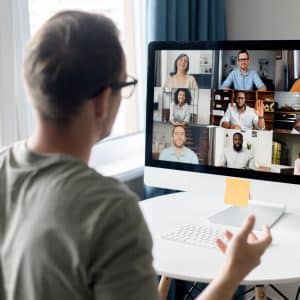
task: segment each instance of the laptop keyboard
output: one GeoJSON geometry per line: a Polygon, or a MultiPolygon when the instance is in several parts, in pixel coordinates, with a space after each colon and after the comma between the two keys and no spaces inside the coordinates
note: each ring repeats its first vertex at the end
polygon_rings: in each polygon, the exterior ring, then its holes
{"type": "Polygon", "coordinates": [[[202,246],[212,248],[217,248],[216,244],[215,242],[216,238],[220,238],[224,237],[222,228],[213,224],[207,223],[202,224],[189,224],[183,225],[177,228],[173,231],[162,235],[162,238],[166,240],[183,243],[190,245],[198,246],[202,246]]]}

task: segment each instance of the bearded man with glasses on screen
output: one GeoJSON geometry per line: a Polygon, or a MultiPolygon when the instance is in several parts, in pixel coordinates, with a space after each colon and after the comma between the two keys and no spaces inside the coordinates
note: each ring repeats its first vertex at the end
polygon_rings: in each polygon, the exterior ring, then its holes
{"type": "Polygon", "coordinates": [[[239,91],[236,96],[235,103],[229,104],[227,109],[225,113],[220,122],[220,126],[229,129],[244,129],[242,130],[251,129],[265,129],[264,110],[264,105],[262,100],[257,100],[255,104],[255,108],[254,109],[246,105],[246,97],[245,92],[239,91]]]}

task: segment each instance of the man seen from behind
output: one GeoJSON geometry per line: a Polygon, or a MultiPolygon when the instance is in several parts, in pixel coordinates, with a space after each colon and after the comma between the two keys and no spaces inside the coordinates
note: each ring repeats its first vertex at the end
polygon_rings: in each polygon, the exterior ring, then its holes
{"type": "MultiPolygon", "coordinates": [[[[19,142],[0,152],[0,245],[4,287],[8,300],[56,300],[135,299],[158,300],[154,269],[152,265],[152,241],[146,225],[138,206],[138,198],[122,184],[111,178],[105,177],[87,166],[93,144],[109,135],[121,101],[120,91],[123,87],[136,85],[136,80],[127,80],[125,59],[115,25],[105,16],[77,11],[65,11],[55,15],[44,24],[31,41],[24,64],[25,83],[36,114],[35,130],[27,141],[19,142]]],[[[258,264],[261,256],[271,241],[270,231],[266,227],[264,237],[252,243],[248,238],[254,226],[254,218],[250,217],[235,238],[228,235],[229,245],[218,239],[218,247],[225,252],[226,260],[215,280],[198,299],[207,300],[230,299],[239,282],[258,264]]]]}

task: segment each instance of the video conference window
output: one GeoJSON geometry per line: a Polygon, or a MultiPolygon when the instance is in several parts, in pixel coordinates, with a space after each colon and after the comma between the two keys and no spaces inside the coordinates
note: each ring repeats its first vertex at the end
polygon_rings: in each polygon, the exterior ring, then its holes
{"type": "Polygon", "coordinates": [[[300,175],[300,101],[300,75],[300,55],[299,51],[245,50],[168,50],[156,51],[155,60],[154,96],[152,158],[157,160],[216,166],[230,168],[300,175]]]}

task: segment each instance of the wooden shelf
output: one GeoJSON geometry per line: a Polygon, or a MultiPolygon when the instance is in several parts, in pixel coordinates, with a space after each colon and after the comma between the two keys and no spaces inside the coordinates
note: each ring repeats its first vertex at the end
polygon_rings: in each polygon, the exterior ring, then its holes
{"type": "Polygon", "coordinates": [[[288,134],[295,135],[291,133],[291,130],[281,129],[274,129],[274,131],[272,132],[277,133],[288,134]]]}

